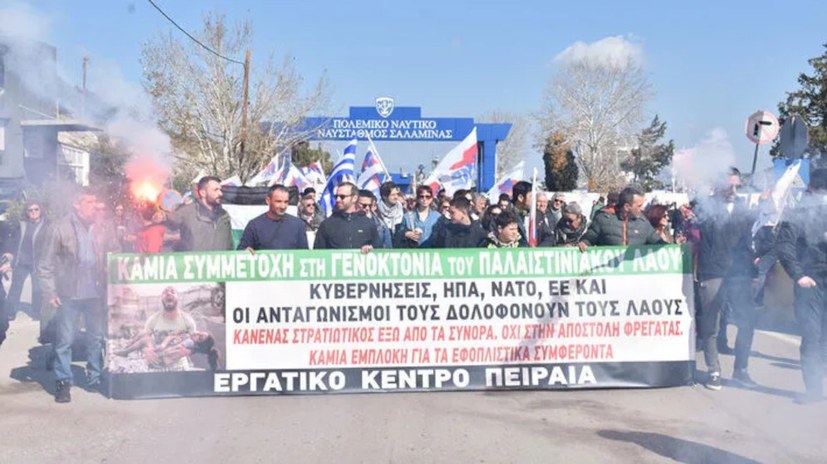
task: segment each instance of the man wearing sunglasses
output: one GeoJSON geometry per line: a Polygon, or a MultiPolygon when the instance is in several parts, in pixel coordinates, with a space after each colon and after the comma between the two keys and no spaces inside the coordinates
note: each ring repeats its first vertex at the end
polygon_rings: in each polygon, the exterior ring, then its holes
{"type": "Polygon", "coordinates": [[[357,186],[349,182],[340,183],[335,192],[335,210],[333,214],[322,222],[316,235],[313,249],[360,249],[364,255],[374,248],[382,248],[381,241],[373,220],[367,217],[364,212],[358,210],[357,203],[359,199],[357,186]]]}

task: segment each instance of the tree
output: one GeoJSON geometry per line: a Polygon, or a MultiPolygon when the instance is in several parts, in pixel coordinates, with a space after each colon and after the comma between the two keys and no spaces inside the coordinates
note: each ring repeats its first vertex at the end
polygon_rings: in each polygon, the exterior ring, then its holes
{"type": "MultiPolygon", "coordinates": [[[[327,80],[323,76],[307,94],[303,94],[303,80],[296,70],[294,60],[287,56],[279,67],[274,66],[272,56],[265,60],[263,66],[254,66],[251,72],[246,147],[241,151],[242,102],[244,91],[243,66],[220,57],[189,40],[182,42],[169,33],[150,41],[143,47],[144,86],[151,96],[162,127],[170,136],[179,174],[188,175],[201,171],[224,178],[237,174],[243,182],[256,174],[274,156],[307,137],[308,132],[299,129],[302,119],[308,112],[320,110],[328,99],[327,80]]],[[[252,43],[253,33],[250,21],[245,21],[231,28],[226,25],[224,16],[207,15],[203,22],[203,29],[196,34],[199,40],[219,54],[238,59],[252,43]]]]}
{"type": "Polygon", "coordinates": [[[631,54],[609,60],[600,60],[575,56],[562,61],[547,90],[540,118],[543,136],[556,132],[565,133],[576,157],[579,168],[589,188],[604,190],[617,186],[620,181],[620,163],[623,151],[628,149],[643,119],[644,107],[651,97],[651,91],[643,70],[631,54]]]}
{"type": "Polygon", "coordinates": [[[311,148],[309,141],[300,141],[293,145],[291,152],[291,162],[298,166],[304,166],[314,162],[320,161],[324,172],[328,172],[332,170],[333,164],[330,153],[322,149],[321,144],[318,144],[315,149],[311,148]]]}
{"type": "Polygon", "coordinates": [[[644,128],[637,137],[637,147],[633,148],[628,158],[621,162],[621,168],[633,175],[633,182],[641,186],[648,191],[663,187],[663,183],[655,178],[661,173],[662,169],[671,163],[674,152],[674,141],[670,140],[666,143],[657,143],[664,137],[667,127],[666,121],[661,122],[657,114],[648,127],[644,128]]]}
{"type": "MultiPolygon", "coordinates": [[[[788,92],[786,100],[778,105],[781,122],[794,114],[798,114],[802,116],[809,126],[809,143],[808,152],[811,158],[821,158],[822,163],[827,157],[827,116],[827,51],[822,55],[808,60],[809,65],[813,68],[813,74],[800,73],[798,80],[801,88],[792,92],[788,92]]],[[[782,157],[777,140],[771,151],[771,155],[776,158],[782,157]]],[[[827,50],[827,42],[822,46],[827,50]]]]}
{"type": "Polygon", "coordinates": [[[496,111],[477,119],[487,123],[511,123],[512,126],[506,139],[498,143],[496,148],[497,156],[496,176],[497,180],[503,175],[520,162],[526,159],[530,149],[529,138],[531,128],[529,119],[515,113],[501,111],[496,111]]]}
{"type": "Polygon", "coordinates": [[[543,152],[543,158],[545,169],[545,185],[547,190],[552,191],[570,191],[576,189],[577,185],[579,170],[573,153],[565,135],[559,132],[554,132],[546,141],[543,152]]]}

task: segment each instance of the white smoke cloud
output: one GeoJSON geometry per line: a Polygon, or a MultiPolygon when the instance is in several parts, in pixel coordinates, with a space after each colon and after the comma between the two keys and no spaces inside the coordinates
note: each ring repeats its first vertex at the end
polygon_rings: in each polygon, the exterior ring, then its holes
{"type": "Polygon", "coordinates": [[[78,85],[67,82],[58,62],[42,47],[41,43],[55,45],[54,41],[50,40],[50,29],[55,21],[47,14],[26,3],[10,0],[0,5],[0,41],[9,45],[9,64],[7,68],[23,77],[21,81],[28,91],[46,102],[59,101],[61,106],[67,108],[74,119],[84,119],[94,125],[101,124],[108,135],[125,143],[139,162],[131,162],[130,166],[156,165],[153,169],[147,169],[160,176],[168,177],[171,170],[171,144],[168,136],[157,126],[150,98],[139,84],[124,77],[119,65],[109,58],[97,56],[93,52],[86,53],[90,58],[87,86],[89,97],[83,100],[78,85]]]}
{"type": "Polygon", "coordinates": [[[48,41],[48,35],[52,21],[50,17],[37,11],[29,4],[12,0],[2,2],[4,3],[0,7],[0,35],[5,38],[23,41],[48,41]]]}
{"type": "Polygon", "coordinates": [[[554,57],[554,61],[558,63],[572,63],[583,62],[594,65],[616,68],[624,68],[630,65],[641,65],[643,60],[643,50],[641,46],[630,41],[621,36],[612,36],[590,43],[579,41],[568,47],[554,57]]]}
{"type": "Polygon", "coordinates": [[[697,190],[714,186],[722,177],[730,167],[735,166],[736,153],[727,133],[723,128],[713,128],[695,147],[677,150],[673,158],[673,165],[678,181],[687,187],[697,190]]]}

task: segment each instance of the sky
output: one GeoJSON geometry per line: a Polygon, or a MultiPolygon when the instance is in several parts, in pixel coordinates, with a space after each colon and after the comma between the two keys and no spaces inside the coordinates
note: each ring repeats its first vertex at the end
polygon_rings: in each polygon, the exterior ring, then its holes
{"type": "MultiPolygon", "coordinates": [[[[646,107],[647,118],[657,115],[668,124],[667,137],[674,140],[678,148],[705,147],[710,138],[727,141],[735,153],[737,166],[748,172],[755,147],[744,135],[744,120],[757,109],[775,112],[786,91],[796,90],[798,74],[811,71],[806,60],[824,53],[827,1],[630,2],[472,1],[283,1],[156,0],[159,5],[186,30],[197,31],[206,12],[224,13],[232,21],[250,19],[254,28],[253,68],[270,54],[278,58],[290,53],[307,82],[314,82],[325,72],[332,84],[332,116],[346,115],[349,106],[372,106],[376,96],[393,96],[397,106],[420,106],[424,117],[480,117],[500,110],[528,116],[537,112],[562,52],[577,43],[592,44],[617,37],[636,50],[656,96],[646,107]]],[[[57,47],[61,72],[70,83],[80,83],[82,56],[90,56],[90,82],[96,72],[118,72],[126,81],[141,86],[141,46],[154,36],[172,31],[170,24],[145,0],[30,1],[13,0],[16,5],[24,4],[41,18],[47,40],[57,47]]],[[[376,144],[390,171],[410,170],[434,156],[446,153],[452,144],[392,143],[376,144]]],[[[541,152],[533,149],[525,154],[528,167],[541,165],[541,152]]],[[[770,165],[767,145],[760,150],[759,167],[770,165]]]]}

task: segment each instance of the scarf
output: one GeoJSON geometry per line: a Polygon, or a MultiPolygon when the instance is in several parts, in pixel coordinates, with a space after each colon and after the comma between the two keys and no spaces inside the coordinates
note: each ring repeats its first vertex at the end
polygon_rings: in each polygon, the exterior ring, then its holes
{"type": "Polygon", "coordinates": [[[403,221],[404,211],[403,205],[399,203],[389,206],[381,199],[378,203],[378,217],[388,230],[395,231],[396,226],[403,221]]]}

